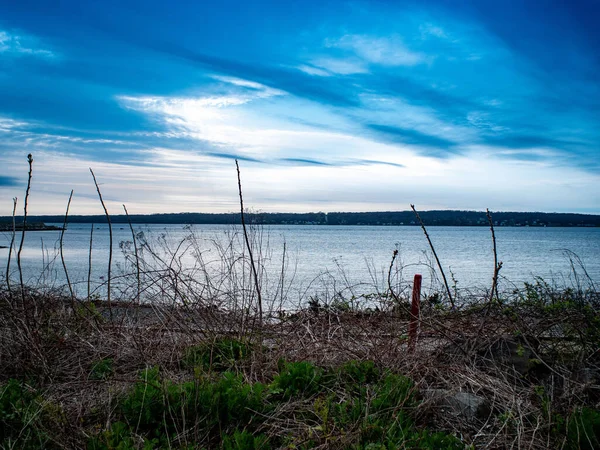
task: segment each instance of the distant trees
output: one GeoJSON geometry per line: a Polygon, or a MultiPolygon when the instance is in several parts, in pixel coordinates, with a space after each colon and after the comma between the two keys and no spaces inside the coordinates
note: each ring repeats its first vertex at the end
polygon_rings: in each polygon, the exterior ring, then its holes
{"type": "MultiPolygon", "coordinates": [[[[321,212],[301,213],[252,213],[246,214],[248,222],[269,225],[285,224],[298,225],[416,225],[416,220],[412,211],[387,211],[383,212],[337,212],[325,213],[321,212]]],[[[595,227],[600,226],[600,215],[564,213],[520,212],[492,212],[494,226],[536,226],[563,227],[584,226],[595,227]]],[[[240,213],[166,213],[164,214],[130,215],[131,223],[176,224],[240,224],[240,213]]],[[[434,210],[419,213],[427,226],[488,226],[485,212],[450,210],[434,210]]],[[[98,215],[69,216],[69,223],[106,223],[106,217],[98,215]]],[[[64,216],[30,216],[31,222],[62,223],[64,216]]],[[[12,216],[0,217],[0,230],[12,225],[12,216]]],[[[110,216],[113,223],[127,223],[127,217],[123,215],[110,216]]],[[[23,219],[17,217],[17,225],[23,219]]]]}

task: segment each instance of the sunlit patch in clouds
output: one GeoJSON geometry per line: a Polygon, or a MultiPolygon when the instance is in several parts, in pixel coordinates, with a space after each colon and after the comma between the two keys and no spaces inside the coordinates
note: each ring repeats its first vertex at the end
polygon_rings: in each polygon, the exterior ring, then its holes
{"type": "MultiPolygon", "coordinates": [[[[255,8],[225,8],[200,1],[169,6],[169,21],[154,3],[141,16],[129,9],[65,0],[50,14],[40,0],[29,2],[3,2],[0,7],[0,177],[26,177],[26,153],[35,153],[36,178],[39,207],[56,214],[72,186],[82,194],[76,208],[96,210],[87,168],[92,165],[105,185],[108,201],[134,203],[144,212],[195,210],[219,211],[236,209],[235,158],[241,162],[247,197],[255,207],[270,211],[398,209],[416,201],[421,207],[571,210],[600,210],[596,186],[600,183],[598,112],[600,62],[593,55],[600,54],[597,26],[586,23],[594,11],[578,10],[576,2],[557,9],[551,1],[543,12],[515,1],[507,9],[502,2],[474,2],[451,6],[444,0],[431,0],[422,5],[411,2],[355,2],[342,4],[309,0],[304,4],[258,2],[255,8]]],[[[14,179],[4,178],[0,204],[11,205],[14,179]]]]}
{"type": "MultiPolygon", "coordinates": [[[[124,97],[118,98],[126,107],[141,111],[168,126],[172,135],[190,137],[226,149],[221,152],[209,151],[203,153],[215,156],[235,155],[240,159],[274,164],[278,162],[329,165],[336,166],[347,165],[350,157],[365,159],[374,154],[389,151],[391,146],[377,143],[350,130],[354,124],[342,118],[337,119],[342,130],[330,130],[296,120],[296,117],[328,116],[327,110],[319,105],[300,102],[292,96],[265,86],[253,86],[252,93],[246,90],[223,96],[210,95],[187,98],[142,97],[138,98],[124,97]],[[281,111],[293,111],[297,116],[282,116],[281,111]],[[322,157],[325,152],[327,157],[322,157]]],[[[397,159],[412,154],[408,148],[396,147],[395,151],[397,159]]],[[[248,83],[238,79],[236,86],[249,87],[248,83]]],[[[201,147],[195,150],[202,153],[201,147]]]]}

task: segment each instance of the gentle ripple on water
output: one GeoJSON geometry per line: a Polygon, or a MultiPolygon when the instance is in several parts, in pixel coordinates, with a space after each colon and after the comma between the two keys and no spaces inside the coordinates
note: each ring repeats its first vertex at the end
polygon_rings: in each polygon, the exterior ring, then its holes
{"type": "MultiPolygon", "coordinates": [[[[363,290],[374,290],[374,284],[385,290],[386,276],[394,249],[399,248],[399,260],[402,264],[404,281],[410,280],[415,273],[424,273],[426,287],[431,283],[429,266],[433,260],[426,240],[420,228],[412,226],[390,227],[355,226],[293,226],[282,225],[263,227],[261,233],[267,272],[272,280],[279,279],[284,241],[288,258],[286,280],[294,279],[292,289],[308,295],[310,290],[318,290],[335,278],[338,286],[365,283],[363,290]]],[[[564,284],[575,283],[567,251],[579,257],[593,283],[600,283],[600,228],[496,228],[499,261],[503,261],[501,285],[506,288],[514,284],[519,286],[537,276],[564,284]]],[[[484,227],[428,227],[429,233],[448,278],[456,280],[459,288],[489,286],[493,271],[492,244],[489,229],[484,227]]],[[[193,231],[196,237],[196,250],[202,251],[206,260],[219,260],[214,242],[224,245],[234,234],[240,243],[239,227],[220,225],[196,225],[190,228],[183,225],[135,225],[136,231],[143,231],[146,238],[159,252],[167,253],[157,242],[162,239],[165,245],[173,249],[193,231]]],[[[25,277],[30,283],[64,284],[64,276],[57,251],[60,232],[27,232],[22,258],[25,277]],[[53,260],[52,270],[42,270],[53,260]]],[[[88,269],[90,224],[70,224],[64,239],[64,254],[69,273],[80,295],[84,293],[88,269]]],[[[92,258],[92,279],[95,285],[104,282],[108,258],[108,225],[95,225],[92,258]]],[[[125,262],[119,243],[132,240],[128,226],[120,224],[113,227],[114,234],[115,274],[125,262]]],[[[197,261],[189,241],[190,247],[180,260],[184,267],[192,268],[197,261]]],[[[5,273],[8,249],[1,249],[0,254],[0,273],[5,273]]],[[[0,245],[9,245],[10,233],[3,233],[0,237],[0,245]]],[[[11,270],[16,281],[16,262],[13,258],[11,270]]],[[[584,270],[578,267],[579,276],[584,270]]]]}

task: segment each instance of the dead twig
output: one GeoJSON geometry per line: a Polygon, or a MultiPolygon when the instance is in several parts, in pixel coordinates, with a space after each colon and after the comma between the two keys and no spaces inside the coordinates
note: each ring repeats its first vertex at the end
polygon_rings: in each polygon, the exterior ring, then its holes
{"type": "Polygon", "coordinates": [[[242,226],[244,234],[244,238],[249,255],[253,275],[257,294],[258,318],[259,324],[259,328],[262,328],[262,299],[260,286],[257,271],[249,238],[245,221],[243,200],[241,180],[239,165],[238,161],[235,160],[237,172],[240,203],[241,218],[242,226]]]}
{"type": "Polygon", "coordinates": [[[64,219],[63,226],[61,231],[59,244],[60,248],[60,254],[61,260],[67,283],[70,293],[73,305],[75,301],[75,296],[69,276],[66,264],[64,257],[63,246],[64,235],[67,227],[67,220],[70,206],[73,195],[74,190],[71,190],[68,202],[64,219]]]}
{"type": "Polygon", "coordinates": [[[426,237],[430,247],[435,258],[439,269],[442,276],[443,280],[451,306],[454,310],[455,306],[454,301],[443,269],[430,237],[427,231],[424,223],[419,214],[415,208],[414,204],[410,204],[411,207],[416,217],[419,222],[424,233],[426,237]]]}
{"type": "Polygon", "coordinates": [[[137,242],[136,237],[131,220],[126,207],[123,203],[123,208],[125,212],[128,222],[132,236],[134,249],[134,253],[136,262],[136,267],[137,289],[136,301],[139,305],[140,298],[141,286],[140,263],[139,259],[137,242]]]}
{"type": "Polygon", "coordinates": [[[16,234],[16,229],[15,218],[18,198],[14,196],[13,200],[12,223],[12,231],[8,257],[6,271],[6,278],[7,288],[10,294],[11,293],[10,278],[10,270],[11,256],[13,251],[16,234]]]}
{"type": "Polygon", "coordinates": [[[92,175],[95,186],[96,187],[100,202],[104,210],[107,219],[109,230],[109,256],[107,276],[107,300],[110,318],[112,323],[113,315],[111,305],[111,271],[112,267],[113,245],[113,237],[111,219],[104,202],[102,196],[101,192],[94,173],[90,167],[90,171],[92,175]]]}
{"type": "Polygon", "coordinates": [[[28,179],[24,203],[24,209],[23,226],[21,239],[17,256],[17,262],[19,273],[21,289],[21,293],[23,304],[25,301],[25,291],[22,268],[21,261],[21,255],[24,243],[26,231],[27,219],[27,213],[28,201],[31,184],[33,159],[32,154],[28,154],[27,158],[29,166],[28,179]]]}
{"type": "Polygon", "coordinates": [[[88,266],[87,287],[87,296],[88,302],[90,299],[91,280],[92,264],[92,255],[93,237],[94,225],[92,222],[91,226],[90,237],[89,251],[88,258],[88,266]]]}

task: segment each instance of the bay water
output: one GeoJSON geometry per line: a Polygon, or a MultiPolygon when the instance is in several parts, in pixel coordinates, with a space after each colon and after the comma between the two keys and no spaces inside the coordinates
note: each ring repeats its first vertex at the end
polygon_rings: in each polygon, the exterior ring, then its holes
{"type": "MultiPolygon", "coordinates": [[[[440,289],[439,270],[421,228],[414,226],[383,227],[379,226],[272,225],[251,229],[255,258],[260,260],[261,274],[275,285],[281,282],[282,273],[288,296],[298,301],[307,300],[327,287],[354,294],[386,290],[393,250],[399,250],[392,272],[394,284],[409,284],[415,273],[423,274],[425,289],[440,289]]],[[[600,283],[600,228],[499,227],[495,229],[498,259],[502,263],[500,289],[522,288],[524,282],[532,282],[538,277],[559,286],[587,286],[600,283]]],[[[140,254],[144,259],[150,256],[149,250],[165,264],[181,270],[196,268],[198,276],[205,276],[199,266],[207,273],[225,267],[223,260],[246,252],[241,227],[229,225],[166,225],[134,225],[139,247],[148,246],[140,254]]],[[[428,231],[449,283],[455,289],[489,289],[494,271],[493,247],[489,227],[435,227],[431,226],[428,231]]],[[[70,224],[64,235],[63,252],[69,275],[78,295],[85,295],[90,259],[90,235],[92,231],[91,284],[97,290],[106,283],[109,248],[108,225],[70,224]]],[[[66,282],[59,254],[60,231],[32,231],[26,233],[22,254],[22,264],[25,281],[31,285],[63,286],[66,282]]],[[[113,225],[113,275],[132,274],[132,235],[128,225],[113,225]]],[[[0,275],[6,272],[8,251],[0,248],[0,275]]],[[[11,263],[11,280],[16,284],[18,277],[15,251],[11,263]]],[[[0,246],[10,245],[11,233],[1,233],[0,246]]],[[[20,233],[16,234],[16,249],[19,245],[20,233]]]]}

